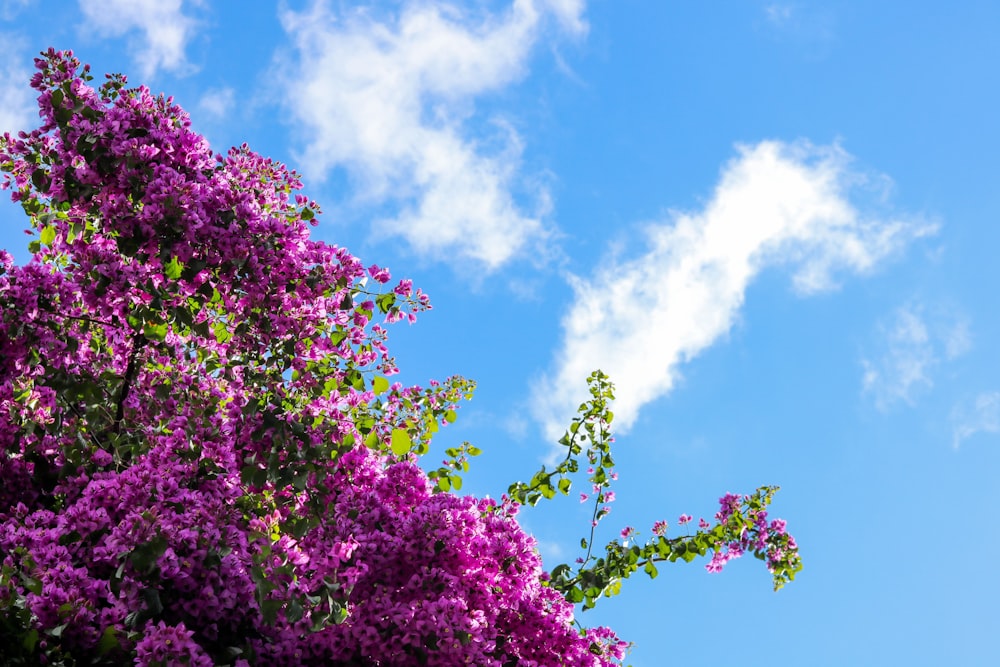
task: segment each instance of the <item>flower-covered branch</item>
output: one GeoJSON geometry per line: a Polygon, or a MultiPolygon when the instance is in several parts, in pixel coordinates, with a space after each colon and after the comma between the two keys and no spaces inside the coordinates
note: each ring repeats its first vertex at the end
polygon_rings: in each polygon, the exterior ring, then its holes
{"type": "MultiPolygon", "coordinates": [[[[653,579],[658,575],[657,562],[688,562],[713,552],[706,569],[710,572],[720,572],[725,563],[746,553],[765,561],[777,590],[793,579],[802,566],[795,540],[786,530],[786,522],[781,519],[768,520],[767,509],[779,487],[761,487],[752,495],[740,496],[729,494],[722,496],[714,527],[702,518],[694,535],[667,537],[667,521],[659,521],[652,527],[653,537],[642,545],[636,543],[637,531],[629,527],[621,531],[621,539],[609,542],[599,557],[594,555],[595,532],[600,521],[608,515],[616,493],[609,488],[618,477],[610,451],[613,440],[610,428],[614,415],[609,406],[614,398],[613,387],[608,377],[597,370],[588,379],[591,398],[583,404],[560,443],[567,448],[566,457],[550,471],[544,466],[528,484],[518,482],[510,486],[505,500],[509,503],[535,505],[542,498],[553,498],[558,492],[568,496],[572,488],[572,475],[580,470],[579,456],[584,453],[589,465],[587,472],[594,503],[589,535],[580,542],[585,552],[574,565],[560,564],[551,570],[549,584],[573,603],[582,603],[584,609],[592,608],[600,597],[609,597],[620,593],[622,581],[641,569],[653,579]]],[[[682,514],[678,523],[685,525],[693,519],[682,514]]],[[[580,493],[581,503],[591,500],[589,493],[580,493]]]]}

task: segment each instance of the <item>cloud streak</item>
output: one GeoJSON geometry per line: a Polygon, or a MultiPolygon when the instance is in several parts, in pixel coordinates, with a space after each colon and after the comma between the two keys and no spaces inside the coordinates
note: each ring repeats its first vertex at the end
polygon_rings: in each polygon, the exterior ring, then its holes
{"type": "Polygon", "coordinates": [[[1000,392],[993,391],[980,394],[969,404],[957,404],[950,415],[953,427],[953,448],[958,449],[963,441],[979,433],[1000,433],[1000,392]]]}
{"type": "Polygon", "coordinates": [[[576,298],[563,319],[563,340],[552,371],[537,381],[533,391],[536,414],[550,436],[558,435],[585,391],[584,379],[596,367],[609,374],[617,386],[616,419],[620,431],[632,427],[642,407],[673,389],[681,366],[729,332],[743,303],[747,287],[761,270],[771,266],[789,266],[795,291],[807,295],[835,288],[840,272],[866,273],[917,237],[934,232],[933,226],[895,218],[885,219],[864,214],[851,202],[850,194],[869,181],[850,167],[850,156],[838,147],[768,141],[739,147],[737,156],[725,166],[712,197],[699,212],[672,212],[666,220],[648,225],[643,232],[647,252],[631,259],[612,258],[591,278],[570,277],[576,298]]]}
{"type": "Polygon", "coordinates": [[[377,18],[369,9],[333,14],[326,2],[317,1],[305,12],[284,11],[280,19],[294,46],[296,56],[283,64],[281,76],[288,110],[301,135],[300,165],[311,178],[322,178],[335,168],[346,168],[355,184],[359,203],[393,206],[393,212],[375,223],[375,235],[402,237],[415,252],[428,257],[469,260],[493,271],[548,235],[542,220],[550,205],[547,188],[520,176],[522,145],[518,132],[502,117],[492,118],[490,135],[473,137],[467,127],[477,97],[505,88],[525,76],[531,51],[542,34],[584,34],[583,0],[516,0],[503,14],[473,14],[442,2],[405,2],[397,17],[377,18]],[[516,194],[528,199],[528,206],[519,204],[516,194]]]}
{"type": "Polygon", "coordinates": [[[183,13],[184,0],[78,0],[86,21],[86,27],[95,31],[99,35],[109,37],[120,37],[135,31],[141,32],[141,38],[130,40],[130,47],[140,67],[142,76],[148,79],[161,69],[182,73],[190,67],[186,60],[185,49],[197,26],[193,19],[183,13]]]}

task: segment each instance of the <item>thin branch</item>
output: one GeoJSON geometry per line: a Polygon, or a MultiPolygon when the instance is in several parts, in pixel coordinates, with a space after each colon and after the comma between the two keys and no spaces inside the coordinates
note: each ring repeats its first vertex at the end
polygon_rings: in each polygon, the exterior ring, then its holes
{"type": "Polygon", "coordinates": [[[117,326],[112,323],[104,322],[89,317],[83,316],[78,316],[62,315],[63,318],[66,319],[86,322],[103,326],[110,327],[117,326]]]}
{"type": "MultiPolygon", "coordinates": [[[[68,401],[63,401],[63,402],[82,424],[86,425],[86,419],[84,415],[80,413],[76,405],[68,401]]],[[[87,435],[98,448],[104,449],[103,445],[96,435],[88,430],[87,435]]]]}
{"type": "Polygon", "coordinates": [[[116,414],[113,429],[114,434],[119,434],[124,416],[125,403],[131,390],[131,386],[135,378],[136,368],[136,359],[149,340],[141,333],[137,332],[133,339],[133,347],[125,373],[123,377],[122,385],[117,402],[116,414]]]}

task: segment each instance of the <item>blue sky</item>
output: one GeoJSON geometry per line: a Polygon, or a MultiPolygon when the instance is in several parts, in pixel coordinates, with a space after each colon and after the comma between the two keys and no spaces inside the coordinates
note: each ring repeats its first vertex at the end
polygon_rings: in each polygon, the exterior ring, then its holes
{"type": "MultiPolygon", "coordinates": [[[[581,616],[586,624],[610,624],[636,645],[630,660],[638,667],[733,657],[748,665],[994,664],[1000,572],[991,561],[1000,546],[995,516],[1000,456],[1000,328],[995,285],[1000,284],[1000,126],[997,122],[1000,5],[992,2],[743,2],[730,4],[624,0],[388,0],[377,2],[216,3],[179,0],[6,0],[0,6],[0,128],[14,130],[32,123],[31,57],[48,45],[72,49],[98,73],[117,71],[175,97],[218,151],[243,142],[296,168],[325,212],[317,235],[413,280],[431,295],[435,308],[412,327],[396,326],[390,341],[408,383],[461,374],[479,381],[478,394],[440,438],[442,445],[468,439],[483,448],[464,490],[498,496],[510,481],[531,476],[585,393],[585,374],[600,366],[617,384],[619,499],[603,526],[607,540],[628,524],[647,534],[655,519],[712,515],[719,495],[778,483],[774,514],[786,518],[801,547],[806,570],[777,595],[761,563],[744,559],[711,576],[697,563],[661,568],[658,580],[630,580],[622,595],[581,616]]],[[[549,566],[574,558],[590,509],[569,498],[522,514],[549,566]]],[[[25,258],[22,215],[10,202],[1,202],[0,243],[25,258]]]]}

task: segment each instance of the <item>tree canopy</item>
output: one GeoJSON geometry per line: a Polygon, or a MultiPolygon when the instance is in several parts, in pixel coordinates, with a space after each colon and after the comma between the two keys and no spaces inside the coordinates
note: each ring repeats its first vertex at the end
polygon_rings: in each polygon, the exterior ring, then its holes
{"type": "Polygon", "coordinates": [[[217,156],[174,102],[111,74],[100,87],[70,52],[47,51],[35,63],[41,127],[0,139],[3,186],[24,209],[33,231],[30,262],[21,266],[0,250],[0,599],[0,637],[5,664],[270,665],[617,665],[628,647],[608,628],[579,628],[574,619],[575,604],[588,608],[639,569],[656,577],[656,564],[711,555],[710,571],[747,551],[765,561],[778,589],[801,569],[797,547],[781,520],[766,517],[773,486],[745,496],[725,495],[713,525],[703,520],[695,533],[668,537],[664,522],[641,544],[632,528],[596,551],[593,528],[607,512],[613,481],[611,383],[600,371],[590,378],[591,395],[561,441],[567,457],[550,471],[544,467],[527,483],[513,483],[499,502],[456,494],[476,448],[468,444],[448,450],[440,467],[419,467],[437,429],[456,420],[459,401],[470,398],[475,384],[459,376],[413,388],[391,380],[397,369],[387,347],[387,327],[429,308],[429,298],[407,280],[393,281],[385,267],[364,264],[345,249],[309,238],[321,208],[303,195],[297,174],[243,146],[217,156]],[[585,474],[593,490],[594,516],[579,563],[545,570],[533,540],[516,523],[520,506],[570,492],[573,478],[585,474]]]}

